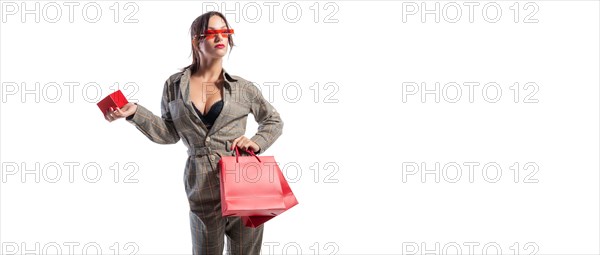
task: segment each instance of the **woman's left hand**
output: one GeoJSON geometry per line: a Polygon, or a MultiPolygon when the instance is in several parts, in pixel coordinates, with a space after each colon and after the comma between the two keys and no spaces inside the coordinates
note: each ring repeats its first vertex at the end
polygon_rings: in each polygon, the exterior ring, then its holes
{"type": "Polygon", "coordinates": [[[244,136],[240,136],[234,140],[230,149],[233,150],[235,147],[236,146],[245,150],[248,150],[248,148],[251,148],[253,152],[256,152],[260,150],[260,149],[259,145],[255,143],[255,142],[244,136]]]}

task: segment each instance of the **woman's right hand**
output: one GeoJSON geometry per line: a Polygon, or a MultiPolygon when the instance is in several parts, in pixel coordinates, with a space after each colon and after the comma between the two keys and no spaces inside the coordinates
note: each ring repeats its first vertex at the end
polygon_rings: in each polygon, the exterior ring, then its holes
{"type": "Polygon", "coordinates": [[[125,118],[135,113],[137,109],[137,104],[133,103],[130,102],[120,108],[115,108],[111,107],[105,114],[105,119],[110,122],[121,118],[125,118]]]}

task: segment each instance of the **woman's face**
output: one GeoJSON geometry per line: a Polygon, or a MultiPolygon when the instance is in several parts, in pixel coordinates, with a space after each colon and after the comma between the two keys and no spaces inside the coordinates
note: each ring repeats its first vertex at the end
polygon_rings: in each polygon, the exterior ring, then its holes
{"type": "MultiPolygon", "coordinates": [[[[215,58],[219,58],[225,56],[228,50],[229,44],[228,37],[221,34],[216,34],[213,38],[209,38],[203,37],[199,42],[199,46],[200,54],[204,57],[215,58]],[[225,47],[217,47],[221,45],[225,47]]],[[[211,30],[227,29],[226,24],[222,18],[216,15],[209,19],[208,29],[211,30]]]]}

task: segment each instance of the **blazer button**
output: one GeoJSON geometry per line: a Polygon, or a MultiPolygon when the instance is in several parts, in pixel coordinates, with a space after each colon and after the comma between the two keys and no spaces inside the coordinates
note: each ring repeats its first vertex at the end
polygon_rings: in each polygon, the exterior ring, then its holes
{"type": "Polygon", "coordinates": [[[204,140],[207,142],[211,141],[210,140],[210,137],[208,137],[204,140]]]}
{"type": "Polygon", "coordinates": [[[213,160],[215,160],[215,156],[214,155],[210,155],[210,159],[213,160]]]}

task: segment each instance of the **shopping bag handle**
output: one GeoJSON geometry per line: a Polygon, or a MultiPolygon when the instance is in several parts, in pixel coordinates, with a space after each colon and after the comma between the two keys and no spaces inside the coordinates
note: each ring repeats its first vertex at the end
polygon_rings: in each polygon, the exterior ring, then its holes
{"type": "MultiPolygon", "coordinates": [[[[245,149],[250,155],[255,157],[258,161],[259,162],[261,162],[260,158],[256,155],[255,154],[252,150],[248,149],[245,149]]],[[[239,152],[237,144],[235,147],[236,157],[236,163],[240,163],[238,161],[238,158],[239,152]]]]}

